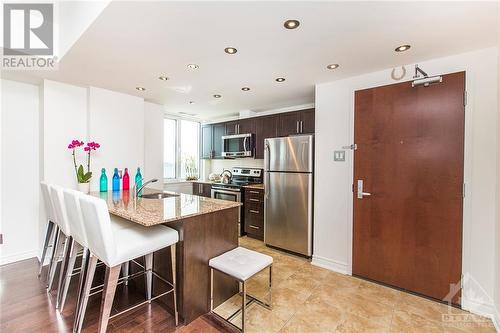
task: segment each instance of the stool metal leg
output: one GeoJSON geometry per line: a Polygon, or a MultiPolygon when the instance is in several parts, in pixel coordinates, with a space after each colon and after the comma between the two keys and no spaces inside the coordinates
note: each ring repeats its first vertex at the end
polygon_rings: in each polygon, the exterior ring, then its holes
{"type": "Polygon", "coordinates": [[[73,249],[74,243],[72,236],[66,236],[63,251],[63,259],[61,263],[60,272],[58,282],[56,302],[56,309],[60,309],[60,304],[62,293],[62,287],[67,275],[68,267],[69,262],[71,253],[73,249]]]}
{"type": "Polygon", "coordinates": [[[40,264],[38,275],[38,277],[40,277],[47,252],[47,250],[49,246],[50,240],[52,237],[53,232],[55,228],[54,229],[55,224],[52,221],[48,220],[43,250],[41,255],[40,264]]]}
{"type": "Polygon", "coordinates": [[[210,311],[212,314],[213,310],[213,296],[214,278],[214,271],[211,267],[210,269],[210,311]]]}
{"type": "Polygon", "coordinates": [[[174,310],[175,321],[175,325],[178,326],[178,315],[177,300],[177,296],[176,275],[177,272],[176,267],[176,244],[172,244],[170,248],[171,252],[172,275],[173,294],[174,310]]]}
{"type": "Polygon", "coordinates": [[[113,267],[106,267],[106,270],[104,284],[104,288],[102,292],[101,308],[98,328],[98,332],[102,333],[106,332],[109,320],[114,297],[120,272],[121,264],[113,267]]]}
{"type": "MultiPolygon", "coordinates": [[[[78,253],[82,247],[76,241],[72,240],[71,248],[69,254],[69,258],[67,266],[64,281],[60,293],[61,295],[59,304],[59,308],[60,312],[63,312],[68,290],[70,285],[76,260],[78,253]]],[[[82,255],[82,265],[80,270],[80,274],[83,274],[84,259],[82,255]]]]}
{"type": "Polygon", "coordinates": [[[148,301],[148,303],[151,303],[152,292],[153,272],[152,274],[153,260],[153,253],[152,253],[145,255],[145,267],[146,275],[145,279],[146,285],[146,298],[148,301]]]}
{"type": "Polygon", "coordinates": [[[242,316],[241,331],[244,332],[245,332],[245,324],[246,300],[246,283],[244,280],[242,283],[242,316]]]}
{"type": "Polygon", "coordinates": [[[126,277],[124,281],[124,285],[127,286],[128,286],[128,279],[130,267],[130,262],[128,261],[122,264],[122,269],[123,277],[126,277]]]}
{"type": "Polygon", "coordinates": [[[84,248],[83,251],[81,266],[81,270],[79,280],[79,284],[78,289],[76,306],[74,323],[73,332],[77,332],[79,321],[82,304],[83,294],[85,285],[86,277],[88,270],[89,263],[90,257],[90,252],[88,248],[84,248]]]}
{"type": "Polygon", "coordinates": [[[51,263],[49,267],[49,273],[48,275],[47,288],[49,292],[52,288],[53,283],[54,279],[61,250],[63,246],[64,239],[65,237],[60,228],[59,228],[57,233],[56,236],[56,240],[52,255],[51,262],[51,263]]]}
{"type": "Polygon", "coordinates": [[[269,267],[269,298],[268,302],[270,310],[272,307],[272,263],[269,267]]]}
{"type": "Polygon", "coordinates": [[[85,315],[87,305],[91,290],[91,287],[96,268],[97,262],[98,261],[97,257],[91,255],[88,259],[87,267],[87,271],[85,279],[84,287],[82,293],[81,305],[80,307],[79,314],[75,315],[78,320],[75,324],[76,329],[73,331],[77,333],[81,332],[85,315]]]}

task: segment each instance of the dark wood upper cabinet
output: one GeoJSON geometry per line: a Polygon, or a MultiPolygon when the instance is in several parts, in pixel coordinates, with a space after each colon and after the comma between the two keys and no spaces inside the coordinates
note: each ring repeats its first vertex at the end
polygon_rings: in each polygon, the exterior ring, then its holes
{"type": "Polygon", "coordinates": [[[278,136],[282,137],[291,135],[304,134],[313,134],[315,131],[315,109],[308,109],[304,110],[292,112],[279,114],[278,136]]]}
{"type": "Polygon", "coordinates": [[[204,159],[210,159],[212,158],[213,150],[213,130],[212,125],[203,125],[201,128],[201,158],[204,159]]]}
{"type": "Polygon", "coordinates": [[[222,136],[226,135],[226,125],[225,123],[221,123],[219,124],[213,124],[213,141],[212,139],[213,145],[213,153],[212,158],[223,158],[222,155],[223,145],[222,140],[222,136]]]}
{"type": "Polygon", "coordinates": [[[299,112],[290,112],[279,114],[278,136],[281,137],[292,135],[300,134],[300,116],[299,112]]]}
{"type": "Polygon", "coordinates": [[[315,132],[315,109],[310,109],[306,110],[303,110],[298,112],[300,115],[300,119],[301,123],[299,124],[300,130],[300,134],[314,134],[315,132]]]}
{"type": "Polygon", "coordinates": [[[247,119],[243,119],[235,121],[227,122],[225,126],[226,130],[226,135],[243,134],[254,133],[255,131],[255,118],[249,118],[247,119]]]}
{"type": "Polygon", "coordinates": [[[255,135],[255,151],[254,158],[259,159],[264,159],[264,141],[266,138],[283,137],[291,135],[306,134],[313,134],[315,131],[315,109],[306,109],[304,110],[251,118],[247,118],[228,122],[206,125],[202,126],[201,131],[201,144],[202,158],[222,158],[222,136],[226,135],[245,134],[251,133],[255,135]]]}
{"type": "Polygon", "coordinates": [[[267,116],[255,118],[255,159],[264,159],[264,140],[267,138],[272,138],[277,137],[278,122],[279,118],[278,115],[271,115],[267,116]]]}
{"type": "Polygon", "coordinates": [[[233,135],[238,134],[238,121],[233,121],[225,123],[225,135],[233,135]]]}

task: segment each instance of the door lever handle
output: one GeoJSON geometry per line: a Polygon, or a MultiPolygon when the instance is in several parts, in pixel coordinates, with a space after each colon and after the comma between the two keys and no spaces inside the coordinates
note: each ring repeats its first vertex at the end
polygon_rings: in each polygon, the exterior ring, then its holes
{"type": "Polygon", "coordinates": [[[363,180],[358,180],[357,183],[357,198],[359,199],[363,199],[363,197],[367,196],[371,196],[371,193],[365,192],[363,190],[363,180]]]}

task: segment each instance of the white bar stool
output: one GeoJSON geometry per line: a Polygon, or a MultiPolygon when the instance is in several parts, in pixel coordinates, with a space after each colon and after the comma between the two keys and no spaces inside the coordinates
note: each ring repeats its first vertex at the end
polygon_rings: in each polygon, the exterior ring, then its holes
{"type": "Polygon", "coordinates": [[[66,211],[63,200],[63,194],[62,192],[63,188],[57,185],[51,185],[48,186],[51,200],[55,215],[55,222],[58,226],[58,230],[54,242],[55,246],[52,255],[51,262],[49,268],[48,280],[47,287],[49,291],[52,289],[54,279],[57,269],[59,260],[62,259],[62,263],[60,269],[61,277],[64,270],[66,248],[69,244],[71,240],[70,227],[67,218],[66,211]]]}
{"type": "MultiPolygon", "coordinates": [[[[54,236],[57,231],[57,226],[54,222],[55,220],[55,216],[54,211],[49,192],[49,186],[45,181],[40,182],[42,195],[45,207],[47,222],[44,244],[40,260],[40,264],[39,268],[38,277],[40,277],[42,270],[46,257],[48,248],[51,247],[53,252],[54,250],[53,245],[50,245],[50,241],[54,236]]],[[[50,264],[49,266],[49,272],[50,270],[50,264]]]]}
{"type": "Polygon", "coordinates": [[[234,249],[209,260],[210,272],[210,312],[223,320],[242,332],[245,332],[245,317],[246,307],[252,303],[255,302],[269,309],[272,307],[272,271],[273,257],[241,247],[238,247],[234,249]],[[218,271],[237,280],[241,286],[240,288],[242,296],[242,305],[240,309],[227,318],[225,318],[213,311],[213,291],[214,270],[218,271]],[[246,285],[246,281],[267,268],[269,268],[269,293],[268,302],[265,303],[253,296],[247,294],[246,285]],[[229,321],[241,312],[242,314],[242,327],[240,328],[229,321]],[[247,303],[247,296],[251,300],[247,303]]]}
{"type": "Polygon", "coordinates": [[[91,287],[98,258],[106,265],[105,279],[102,291],[101,307],[98,331],[102,333],[106,331],[109,319],[170,293],[173,293],[175,324],[178,325],[178,317],[176,293],[176,244],[179,240],[179,236],[176,230],[163,226],[142,227],[138,225],[133,227],[113,230],[111,221],[105,201],[88,195],[82,195],[79,200],[90,252],[90,256],[87,262],[87,272],[83,288],[81,303],[79,307],[78,322],[74,331],[79,332],[81,331],[89,296],[100,291],[93,291],[91,287]],[[111,309],[116,288],[123,278],[119,279],[120,270],[123,263],[132,260],[145,255],[146,291],[147,300],[119,313],[110,316],[111,309]],[[153,252],[167,247],[171,247],[172,267],[172,283],[153,272],[153,252]],[[152,279],[153,275],[170,285],[172,289],[152,297],[152,279]]]}

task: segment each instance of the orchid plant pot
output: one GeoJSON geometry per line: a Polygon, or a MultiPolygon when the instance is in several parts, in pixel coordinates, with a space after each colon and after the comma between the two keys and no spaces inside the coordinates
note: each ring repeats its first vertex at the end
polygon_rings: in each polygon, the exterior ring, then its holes
{"type": "Polygon", "coordinates": [[[90,182],[86,182],[88,183],[78,183],[77,188],[78,186],[78,191],[79,191],[85,194],[89,194],[90,192],[90,182]]]}

